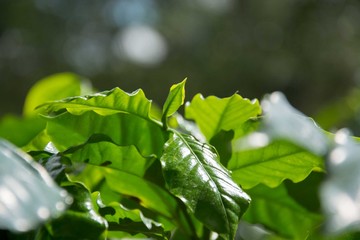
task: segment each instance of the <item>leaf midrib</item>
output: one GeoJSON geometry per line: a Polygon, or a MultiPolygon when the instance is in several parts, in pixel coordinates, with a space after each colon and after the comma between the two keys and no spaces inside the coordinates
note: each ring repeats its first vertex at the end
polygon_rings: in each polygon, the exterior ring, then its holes
{"type": "Polygon", "coordinates": [[[190,146],[185,139],[181,134],[173,132],[175,133],[173,134],[177,134],[185,144],[191,152],[196,158],[196,159],[200,164],[202,168],[202,169],[215,185],[216,187],[217,192],[220,196],[222,208],[226,215],[227,223],[229,231],[231,231],[231,227],[228,214],[227,213],[226,209],[224,205],[223,200],[221,196],[221,193],[219,189],[217,184],[216,183],[213,179],[205,169],[205,168],[202,163],[199,159],[198,157],[190,146]]]}
{"type": "Polygon", "coordinates": [[[254,162],[246,164],[236,168],[232,168],[228,170],[237,170],[245,168],[247,168],[254,165],[258,165],[262,163],[273,161],[276,161],[278,159],[287,157],[292,155],[296,155],[304,152],[306,151],[300,150],[296,150],[298,151],[294,151],[294,152],[282,155],[280,156],[282,157],[272,157],[268,159],[264,160],[263,160],[260,162],[254,162]]]}
{"type": "Polygon", "coordinates": [[[221,125],[224,120],[224,116],[226,112],[229,107],[230,103],[233,99],[235,95],[234,95],[230,97],[226,104],[224,109],[223,110],[215,129],[212,135],[212,137],[216,135],[219,130],[221,125]]]}

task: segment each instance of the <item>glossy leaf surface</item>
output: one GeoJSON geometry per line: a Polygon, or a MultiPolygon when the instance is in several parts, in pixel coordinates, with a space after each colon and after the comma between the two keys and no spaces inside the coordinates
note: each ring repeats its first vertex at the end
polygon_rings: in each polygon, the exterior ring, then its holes
{"type": "Polygon", "coordinates": [[[299,205],[289,197],[284,186],[281,185],[276,188],[269,188],[263,185],[258,185],[258,186],[247,191],[253,200],[248,210],[244,216],[244,220],[253,223],[261,224],[285,239],[291,239],[300,240],[307,239],[312,230],[320,226],[322,219],[321,215],[315,214],[308,211],[299,205]]]}
{"type": "Polygon", "coordinates": [[[210,96],[204,99],[201,94],[197,94],[192,100],[191,102],[186,104],[185,113],[186,117],[195,121],[208,141],[221,130],[226,130],[226,131],[234,129],[238,127],[250,118],[255,117],[261,113],[261,109],[257,100],[252,101],[243,98],[239,95],[235,94],[230,97],[221,99],[213,96],[210,96]]]}
{"type": "Polygon", "coordinates": [[[220,165],[218,157],[215,151],[209,145],[200,143],[192,137],[188,135],[184,135],[174,132],[165,146],[164,153],[161,159],[165,180],[170,191],[184,202],[197,218],[213,231],[217,232],[226,239],[231,239],[234,237],[240,217],[244,213],[248,206],[250,199],[232,180],[228,172],[224,167],[220,165]]]}
{"type": "Polygon", "coordinates": [[[228,165],[228,169],[232,171],[234,180],[247,190],[261,183],[271,187],[277,187],[284,179],[289,179],[296,183],[303,180],[313,171],[325,171],[324,162],[322,158],[311,153],[287,141],[273,141],[273,142],[264,147],[238,151],[234,151],[228,165]]]}
{"type": "Polygon", "coordinates": [[[59,216],[72,201],[72,197],[68,195],[66,191],[58,187],[52,180],[46,171],[39,164],[35,162],[27,155],[19,150],[8,142],[1,140],[0,145],[0,228],[18,232],[24,232],[34,229],[51,218],[59,216]]]}

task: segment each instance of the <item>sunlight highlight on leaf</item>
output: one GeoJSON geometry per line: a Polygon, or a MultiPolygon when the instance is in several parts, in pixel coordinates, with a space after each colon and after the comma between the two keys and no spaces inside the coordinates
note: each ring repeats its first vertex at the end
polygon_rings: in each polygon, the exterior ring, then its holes
{"type": "Polygon", "coordinates": [[[192,100],[191,102],[186,104],[185,113],[185,117],[195,120],[195,121],[208,141],[221,130],[231,130],[241,126],[246,121],[261,114],[261,109],[257,100],[250,101],[249,99],[243,98],[239,95],[235,94],[227,98],[219,98],[212,96],[205,98],[200,94],[197,94],[192,100]]]}
{"type": "Polygon", "coordinates": [[[178,109],[184,102],[185,96],[185,88],[186,79],[181,82],[172,86],[171,88],[168,96],[163,107],[163,117],[168,117],[174,114],[178,109]]]}
{"type": "Polygon", "coordinates": [[[233,182],[228,171],[220,164],[216,152],[209,145],[198,142],[191,135],[182,135],[174,131],[165,146],[164,153],[161,160],[165,180],[171,193],[180,198],[195,215],[197,218],[213,231],[217,232],[226,239],[231,239],[234,237],[240,218],[247,208],[250,200],[247,194],[233,182]]]}

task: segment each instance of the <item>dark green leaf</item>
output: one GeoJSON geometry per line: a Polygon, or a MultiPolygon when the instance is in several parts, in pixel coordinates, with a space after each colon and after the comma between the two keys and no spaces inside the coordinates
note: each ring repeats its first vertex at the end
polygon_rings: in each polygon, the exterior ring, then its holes
{"type": "Polygon", "coordinates": [[[107,169],[103,169],[106,173],[104,175],[113,191],[119,192],[119,193],[135,197],[139,199],[141,204],[145,207],[153,210],[159,213],[168,218],[172,218],[177,211],[177,204],[174,198],[169,194],[165,191],[160,188],[156,185],[146,181],[139,177],[128,173],[107,169]],[[111,184],[116,182],[118,184],[111,184]]]}
{"type": "Polygon", "coordinates": [[[212,230],[219,233],[226,239],[231,239],[234,237],[240,217],[244,213],[248,206],[250,199],[232,180],[227,170],[221,166],[217,155],[213,148],[206,144],[202,144],[189,135],[184,135],[174,132],[165,146],[164,153],[161,159],[163,169],[164,177],[169,189],[173,194],[181,199],[195,215],[201,221],[212,230]]]}
{"type": "Polygon", "coordinates": [[[106,220],[100,215],[96,212],[92,200],[91,196],[89,192],[83,185],[79,184],[72,184],[64,187],[65,189],[72,194],[74,198],[74,202],[70,208],[59,218],[52,221],[50,226],[52,235],[54,239],[74,239],[87,239],[92,240],[106,239],[106,229],[108,228],[108,224],[106,220]]]}
{"type": "Polygon", "coordinates": [[[234,131],[232,130],[226,131],[222,130],[214,136],[210,141],[210,144],[215,147],[220,157],[221,164],[224,166],[227,166],[230,159],[232,155],[232,142],[234,135],[234,131]]]}
{"type": "Polygon", "coordinates": [[[109,225],[108,231],[117,231],[126,232],[132,235],[136,234],[141,233],[149,237],[158,238],[165,238],[166,233],[162,224],[150,218],[145,217],[145,215],[138,209],[128,209],[124,207],[121,203],[116,202],[112,202],[108,204],[104,204],[101,199],[99,191],[92,194],[98,208],[99,213],[108,221],[109,225]]]}
{"type": "Polygon", "coordinates": [[[193,231],[188,224],[192,224],[186,220],[186,216],[181,206],[173,196],[162,188],[142,178],[135,175],[124,172],[106,168],[102,169],[104,177],[106,178],[107,184],[114,192],[133,197],[138,199],[140,205],[164,217],[180,228],[186,234],[192,236],[193,231]]]}
{"type": "Polygon", "coordinates": [[[327,175],[323,172],[312,172],[307,178],[300,182],[296,183],[289,181],[284,181],[284,185],[285,185],[289,195],[291,197],[298,203],[305,208],[310,211],[318,213],[321,212],[321,207],[319,195],[319,190],[320,186],[325,179],[327,175]]]}

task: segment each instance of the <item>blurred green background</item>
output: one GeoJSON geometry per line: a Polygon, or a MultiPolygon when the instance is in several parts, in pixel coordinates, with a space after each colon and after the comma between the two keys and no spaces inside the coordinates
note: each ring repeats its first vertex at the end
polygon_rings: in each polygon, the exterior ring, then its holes
{"type": "MultiPolygon", "coordinates": [[[[96,89],[105,90],[118,86],[127,91],[143,88],[149,98],[160,104],[164,102],[170,86],[187,77],[187,101],[196,93],[226,97],[237,91],[244,97],[261,99],[264,94],[276,91],[283,91],[293,105],[308,115],[313,116],[326,106],[343,98],[360,84],[360,2],[340,0],[277,0],[271,1],[249,0],[184,0],[180,1],[138,0],[113,0],[105,1],[83,0],[0,0],[0,117],[6,113],[21,113],[24,99],[29,88],[38,80],[48,75],[64,71],[77,73],[91,80],[96,89]]],[[[341,104],[324,114],[325,118],[342,113],[343,108],[341,104]]],[[[346,102],[349,111],[355,112],[354,102],[341,100],[346,102]]]]}

